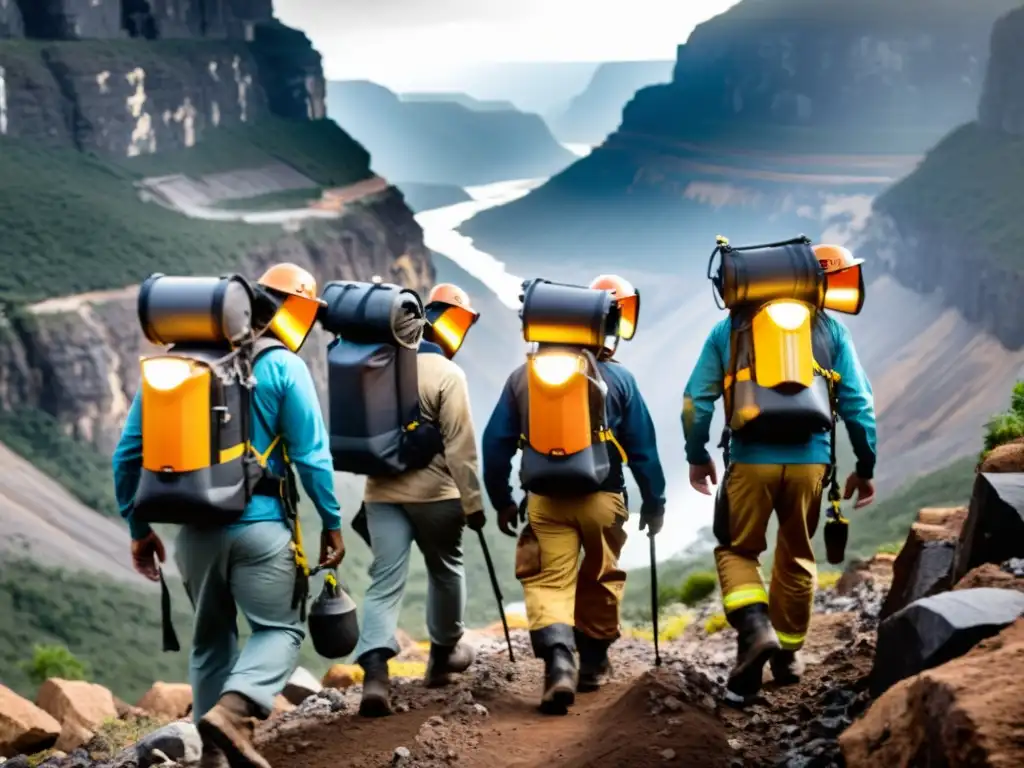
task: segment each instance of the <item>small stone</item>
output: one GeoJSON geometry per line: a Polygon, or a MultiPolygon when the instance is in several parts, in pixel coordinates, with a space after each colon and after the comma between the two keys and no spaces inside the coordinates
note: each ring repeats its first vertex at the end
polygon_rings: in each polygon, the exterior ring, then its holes
{"type": "Polygon", "coordinates": [[[702,708],[708,711],[714,711],[716,708],[716,701],[714,697],[710,695],[706,695],[701,698],[700,703],[702,708]]]}
{"type": "Polygon", "coordinates": [[[297,749],[294,744],[287,744],[285,750],[287,754],[292,755],[296,753],[297,749]]]}
{"type": "Polygon", "coordinates": [[[395,712],[400,713],[408,713],[410,710],[409,704],[405,702],[399,702],[394,705],[395,712]]]}
{"type": "Polygon", "coordinates": [[[661,757],[665,760],[670,760],[675,759],[676,753],[673,749],[667,748],[660,752],[661,757]]]}
{"type": "Polygon", "coordinates": [[[198,762],[202,753],[202,742],[197,729],[192,723],[179,721],[170,724],[147,735],[134,748],[135,756],[140,768],[144,768],[164,761],[163,758],[182,763],[198,762]]]}
{"type": "Polygon", "coordinates": [[[488,717],[489,713],[488,709],[484,706],[478,703],[473,705],[473,709],[474,713],[478,715],[484,717],[488,717]]]}
{"type": "Polygon", "coordinates": [[[409,749],[404,746],[399,746],[394,750],[392,763],[398,763],[411,757],[411,753],[409,749]]]}
{"type": "Polygon", "coordinates": [[[781,735],[787,738],[792,738],[799,734],[801,729],[795,725],[786,725],[781,731],[781,735]]]}
{"type": "Polygon", "coordinates": [[[743,744],[740,740],[735,738],[732,738],[727,741],[728,745],[732,750],[737,751],[742,749],[743,744]]]}
{"type": "Polygon", "coordinates": [[[663,701],[664,706],[671,711],[676,712],[683,708],[683,703],[677,698],[675,696],[669,695],[663,701]]]}
{"type": "Polygon", "coordinates": [[[426,724],[434,727],[438,727],[443,726],[445,722],[443,718],[439,715],[434,715],[429,718],[426,722],[426,724]]]}

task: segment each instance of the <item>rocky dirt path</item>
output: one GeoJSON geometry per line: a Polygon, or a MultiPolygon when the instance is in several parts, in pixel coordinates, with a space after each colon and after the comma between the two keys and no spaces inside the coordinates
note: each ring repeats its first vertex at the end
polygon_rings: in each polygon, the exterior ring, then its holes
{"type": "Polygon", "coordinates": [[[536,710],[544,669],[530,654],[525,631],[512,635],[518,664],[510,665],[503,641],[492,631],[481,640],[480,657],[473,670],[449,689],[430,691],[414,680],[394,685],[395,716],[372,721],[357,717],[359,687],[307,700],[299,709],[270,721],[260,739],[271,765],[293,768],[333,768],[339,764],[360,768],[396,765],[420,768],[455,766],[466,768],[539,768],[554,765],[582,768],[599,765],[603,768],[685,765],[713,768],[758,768],[780,765],[788,768],[839,765],[836,737],[862,709],[867,697],[862,688],[874,652],[873,635],[880,598],[864,592],[854,598],[821,597],[807,652],[809,671],[802,684],[782,690],[768,681],[761,700],[742,712],[721,706],[719,697],[734,651],[735,634],[729,629],[707,636],[701,622],[694,622],[680,640],[663,647],[663,665],[655,670],[650,642],[624,638],[613,648],[614,680],[599,692],[578,695],[576,706],[564,717],[543,716],[536,710]]]}

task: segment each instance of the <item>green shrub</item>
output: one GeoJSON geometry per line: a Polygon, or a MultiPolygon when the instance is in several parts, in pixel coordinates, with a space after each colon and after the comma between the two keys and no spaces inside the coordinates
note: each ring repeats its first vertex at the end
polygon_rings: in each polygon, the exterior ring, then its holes
{"type": "Polygon", "coordinates": [[[904,546],[904,541],[896,541],[894,542],[890,542],[880,545],[876,551],[879,554],[887,554],[898,555],[904,546]]]}
{"type": "Polygon", "coordinates": [[[70,652],[65,645],[34,645],[31,661],[22,663],[22,668],[33,683],[39,685],[51,678],[58,678],[68,680],[87,680],[89,675],[88,667],[70,652]]]}
{"type": "Polygon", "coordinates": [[[984,438],[984,448],[981,458],[983,458],[996,447],[1024,437],[1024,381],[1019,381],[1014,385],[1011,395],[1011,404],[1010,409],[991,418],[986,424],[984,438]]]}
{"type": "Polygon", "coordinates": [[[680,601],[689,606],[693,606],[711,596],[717,588],[717,576],[714,572],[706,571],[701,571],[690,574],[679,590],[680,601]]]}

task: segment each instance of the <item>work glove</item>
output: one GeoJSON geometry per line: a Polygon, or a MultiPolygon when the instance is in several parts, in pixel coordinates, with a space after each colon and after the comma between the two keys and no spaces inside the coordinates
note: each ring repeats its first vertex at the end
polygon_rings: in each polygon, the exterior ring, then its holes
{"type": "Polygon", "coordinates": [[[662,530],[664,519],[664,508],[662,504],[650,505],[644,504],[641,509],[640,515],[639,530],[648,530],[648,537],[654,537],[662,530]]]}
{"type": "Polygon", "coordinates": [[[517,536],[516,529],[520,515],[520,507],[513,503],[511,503],[498,511],[498,525],[501,532],[513,538],[517,536]]]}
{"type": "Polygon", "coordinates": [[[483,511],[481,510],[471,514],[466,517],[466,524],[471,530],[478,531],[482,530],[487,522],[483,511]]]}
{"type": "Polygon", "coordinates": [[[340,529],[330,530],[322,530],[319,563],[319,569],[334,569],[341,563],[345,555],[345,547],[341,531],[340,529]]]}
{"type": "Polygon", "coordinates": [[[691,464],[689,468],[689,478],[691,486],[697,491],[705,495],[711,496],[712,493],[709,485],[718,485],[717,470],[713,460],[709,460],[706,464],[697,465],[691,464]]]}
{"type": "Polygon", "coordinates": [[[846,481],[843,498],[847,500],[851,499],[856,491],[857,499],[854,505],[854,509],[860,509],[872,503],[875,495],[875,489],[873,480],[862,478],[854,472],[849,475],[846,481]]]}
{"type": "Polygon", "coordinates": [[[141,540],[133,540],[131,544],[131,551],[133,566],[136,571],[150,581],[159,581],[160,577],[158,562],[163,563],[167,557],[161,538],[152,531],[141,540]]]}

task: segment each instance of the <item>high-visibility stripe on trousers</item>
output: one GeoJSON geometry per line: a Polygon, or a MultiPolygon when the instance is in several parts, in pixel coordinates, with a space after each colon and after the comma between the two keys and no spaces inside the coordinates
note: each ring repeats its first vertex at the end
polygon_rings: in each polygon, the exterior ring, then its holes
{"type": "Polygon", "coordinates": [[[726,614],[755,603],[767,603],[772,623],[783,649],[796,650],[803,646],[810,621],[817,571],[811,541],[818,525],[825,465],[806,465],[740,464],[729,466],[715,514],[715,533],[719,543],[715,555],[726,614]],[[774,509],[779,524],[770,589],[766,591],[758,566],[760,557],[767,548],[766,533],[774,509]]]}

